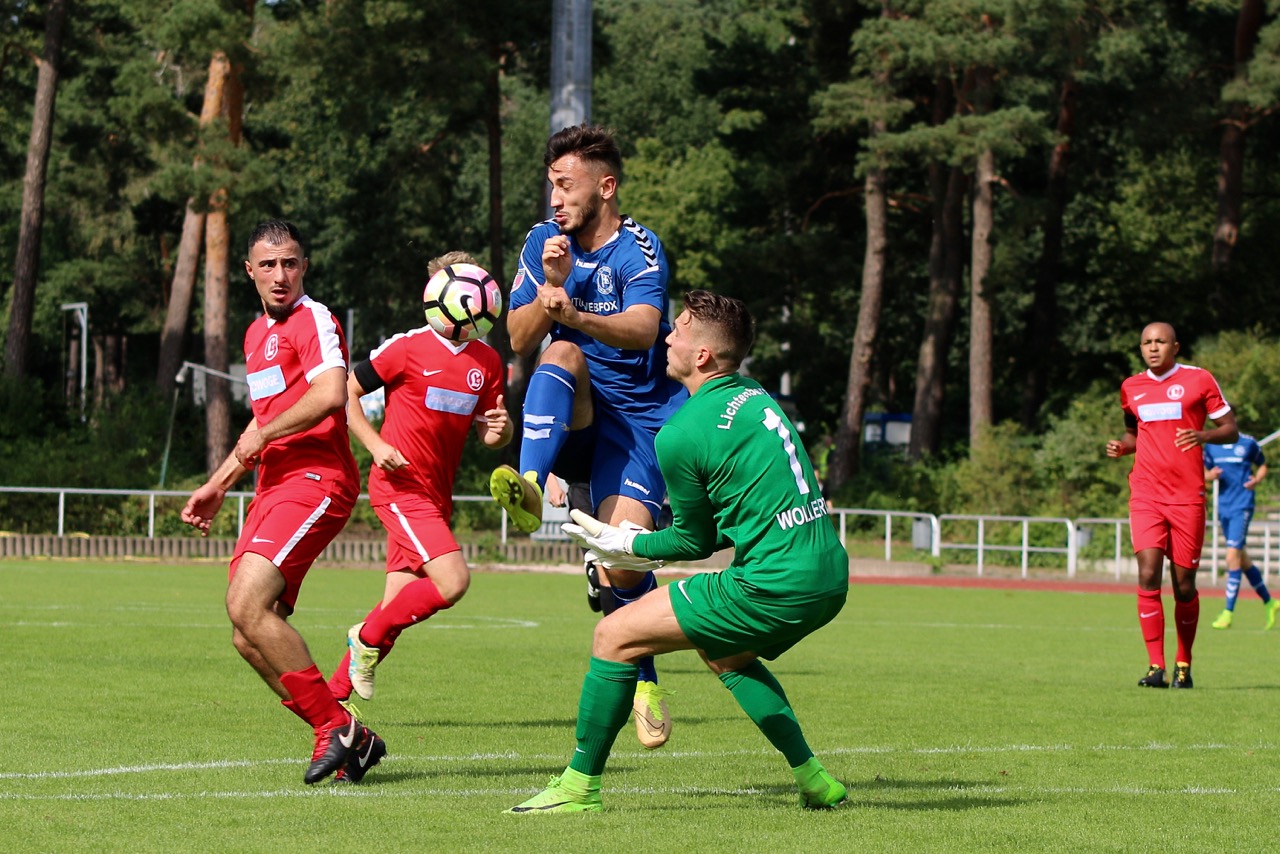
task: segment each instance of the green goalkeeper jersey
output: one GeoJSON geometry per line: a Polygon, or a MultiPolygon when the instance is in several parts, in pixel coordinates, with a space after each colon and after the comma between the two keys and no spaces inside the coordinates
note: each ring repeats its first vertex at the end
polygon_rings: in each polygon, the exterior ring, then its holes
{"type": "Polygon", "coordinates": [[[671,527],[634,538],[633,551],[644,558],[671,560],[699,560],[730,544],[736,553],[728,570],[761,595],[800,601],[817,600],[848,589],[848,557],[832,525],[809,458],[781,407],[757,382],[735,374],[706,382],[660,429],[655,443],[673,514],[671,527]]]}

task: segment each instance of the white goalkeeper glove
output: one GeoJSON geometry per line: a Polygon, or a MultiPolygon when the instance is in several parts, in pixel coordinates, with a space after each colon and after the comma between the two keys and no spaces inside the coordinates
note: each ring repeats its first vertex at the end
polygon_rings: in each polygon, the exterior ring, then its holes
{"type": "Polygon", "coordinates": [[[569,511],[573,522],[562,524],[562,531],[582,546],[591,551],[606,565],[613,568],[646,571],[663,566],[662,562],[636,556],[632,550],[633,541],[638,533],[648,530],[631,522],[623,522],[621,526],[615,526],[604,523],[577,509],[569,511]]]}

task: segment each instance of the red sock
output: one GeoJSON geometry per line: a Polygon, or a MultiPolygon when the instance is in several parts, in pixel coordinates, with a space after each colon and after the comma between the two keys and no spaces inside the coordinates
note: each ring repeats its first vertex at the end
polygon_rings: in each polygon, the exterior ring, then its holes
{"type": "Polygon", "coordinates": [[[1192,648],[1197,632],[1200,607],[1198,592],[1190,602],[1176,601],[1174,617],[1177,640],[1176,662],[1190,664],[1192,660],[1192,648]]]}
{"type": "Polygon", "coordinates": [[[334,725],[340,725],[348,721],[348,716],[331,693],[317,666],[313,664],[305,670],[282,674],[280,678],[281,683],[291,696],[291,700],[282,701],[283,705],[317,730],[334,725]]]}
{"type": "Polygon", "coordinates": [[[1137,598],[1138,604],[1139,623],[1148,652],[1149,663],[1165,669],[1164,645],[1165,619],[1160,590],[1150,591],[1139,589],[1137,598]]]}
{"type": "Polygon", "coordinates": [[[400,631],[426,619],[441,610],[451,607],[450,603],[443,598],[430,578],[420,578],[405,586],[390,603],[384,604],[378,613],[368,617],[359,635],[363,643],[380,648],[384,656],[390,651],[400,631]]]}

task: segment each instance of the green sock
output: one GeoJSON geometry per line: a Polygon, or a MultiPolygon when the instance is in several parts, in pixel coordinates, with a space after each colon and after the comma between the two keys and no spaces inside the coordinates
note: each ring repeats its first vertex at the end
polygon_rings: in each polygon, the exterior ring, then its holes
{"type": "Polygon", "coordinates": [[[577,745],[569,766],[571,770],[593,777],[601,776],[614,740],[630,714],[635,691],[638,669],[636,665],[606,661],[592,656],[589,669],[584,679],[579,705],[576,732],[577,745]]]}
{"type": "Polygon", "coordinates": [[[601,776],[589,776],[567,767],[560,777],[560,787],[576,795],[586,796],[600,791],[601,776]]]}
{"type": "Polygon", "coordinates": [[[813,783],[814,779],[820,781],[820,775],[825,769],[815,757],[811,757],[801,765],[791,769],[799,787],[806,790],[817,788],[813,783]]]}
{"type": "Polygon", "coordinates": [[[720,674],[719,678],[731,692],[737,702],[775,748],[781,752],[792,769],[801,766],[814,755],[804,737],[797,719],[781,686],[764,664],[757,660],[743,669],[720,674]]]}

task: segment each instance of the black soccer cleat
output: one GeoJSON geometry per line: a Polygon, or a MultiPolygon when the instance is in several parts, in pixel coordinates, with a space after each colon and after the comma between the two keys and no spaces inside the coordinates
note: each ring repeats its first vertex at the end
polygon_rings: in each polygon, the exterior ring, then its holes
{"type": "Polygon", "coordinates": [[[1147,673],[1143,678],[1138,681],[1138,686],[1146,688],[1168,688],[1169,686],[1165,678],[1165,670],[1153,664],[1149,668],[1147,673]]]}
{"type": "Polygon", "coordinates": [[[362,727],[360,747],[352,754],[343,768],[339,769],[335,777],[335,782],[359,783],[368,771],[378,764],[386,755],[387,751],[385,743],[374,731],[362,727]]]}
{"type": "Polygon", "coordinates": [[[304,782],[309,785],[318,782],[344,767],[360,746],[360,737],[364,728],[348,713],[346,722],[328,727],[317,734],[311,762],[304,776],[304,782]]]}
{"type": "Polygon", "coordinates": [[[1175,689],[1193,689],[1193,684],[1190,665],[1179,661],[1176,665],[1171,687],[1175,689]]]}

